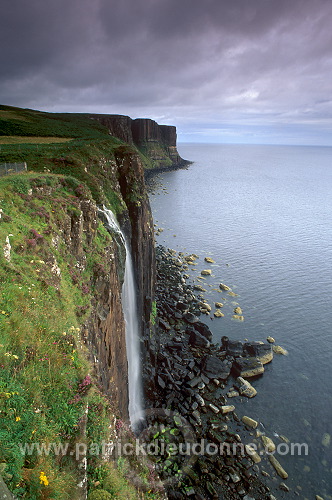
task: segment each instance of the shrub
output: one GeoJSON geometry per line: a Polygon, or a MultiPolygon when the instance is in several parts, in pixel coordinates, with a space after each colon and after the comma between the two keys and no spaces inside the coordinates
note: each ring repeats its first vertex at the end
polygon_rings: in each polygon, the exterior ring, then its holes
{"type": "Polygon", "coordinates": [[[36,246],[37,244],[37,243],[36,239],[27,239],[26,242],[28,246],[28,247],[32,248],[36,246]]]}
{"type": "Polygon", "coordinates": [[[88,496],[88,500],[111,500],[114,498],[110,493],[105,490],[99,489],[100,490],[95,490],[91,492],[88,496]]]}
{"type": "Polygon", "coordinates": [[[21,194],[28,194],[29,188],[30,190],[30,185],[29,180],[22,175],[19,177],[13,177],[12,180],[12,185],[14,192],[21,194]]]}

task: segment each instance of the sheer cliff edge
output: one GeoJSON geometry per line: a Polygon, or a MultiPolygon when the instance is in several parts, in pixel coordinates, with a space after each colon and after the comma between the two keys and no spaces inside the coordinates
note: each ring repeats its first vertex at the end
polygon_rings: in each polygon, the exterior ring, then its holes
{"type": "Polygon", "coordinates": [[[190,163],[190,162],[181,158],[177,150],[177,135],[176,126],[160,125],[152,119],[142,118],[132,119],[128,116],[120,115],[94,114],[89,116],[97,120],[103,125],[109,129],[109,134],[127,143],[135,146],[144,156],[143,160],[146,171],[164,170],[184,167],[190,163]]]}

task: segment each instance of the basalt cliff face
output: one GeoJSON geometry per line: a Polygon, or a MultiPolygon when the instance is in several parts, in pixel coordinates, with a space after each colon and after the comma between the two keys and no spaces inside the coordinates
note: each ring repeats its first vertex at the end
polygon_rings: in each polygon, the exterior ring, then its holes
{"type": "Polygon", "coordinates": [[[175,126],[161,125],[151,119],[143,118],[131,119],[130,117],[121,115],[89,115],[94,119],[98,120],[101,124],[107,127],[111,135],[127,143],[135,145],[138,149],[148,160],[148,166],[155,169],[176,168],[186,165],[188,162],[181,158],[177,150],[177,135],[175,126]]]}
{"type": "MultiPolygon", "coordinates": [[[[123,418],[128,419],[128,374],[125,335],[125,326],[121,298],[124,270],[125,251],[113,236],[112,244],[104,250],[108,256],[109,265],[108,269],[100,269],[96,278],[96,282],[92,313],[83,328],[83,335],[89,348],[96,372],[105,392],[110,395],[117,405],[123,418]]],[[[129,240],[134,264],[137,290],[137,304],[141,338],[147,336],[150,326],[150,315],[152,301],[154,297],[155,277],[155,257],[153,224],[149,202],[144,183],[144,168],[137,154],[125,146],[117,149],[113,166],[113,187],[124,202],[125,208],[118,216],[119,221],[129,240]]]]}

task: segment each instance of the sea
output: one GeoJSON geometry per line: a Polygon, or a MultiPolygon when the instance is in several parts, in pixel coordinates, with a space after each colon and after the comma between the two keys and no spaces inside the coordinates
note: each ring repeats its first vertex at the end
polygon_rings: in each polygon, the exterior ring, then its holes
{"type": "MultiPolygon", "coordinates": [[[[259,393],[253,399],[229,398],[229,404],[235,404],[238,416],[246,415],[260,422],[258,429],[272,439],[278,447],[276,457],[289,475],[285,482],[291,491],[284,498],[314,499],[317,494],[325,500],[332,499],[332,207],[332,147],[214,144],[178,144],[178,150],[182,157],[193,162],[188,168],[158,174],[150,199],[155,225],[164,230],[156,237],[157,243],[176,250],[199,255],[196,266],[189,266],[190,281],[202,285],[206,290],[204,296],[212,307],[211,317],[201,316],[213,333],[215,343],[225,335],[234,340],[265,341],[270,335],[289,355],[274,355],[273,361],[265,366],[265,374],[252,383],[259,393]],[[214,302],[222,302],[224,317],[214,318],[214,302]],[[233,318],[234,309],[241,306],[244,322],[233,318]],[[235,296],[219,290],[220,282],[230,287],[235,296]],[[202,269],[211,269],[212,275],[199,280],[202,269]],[[210,265],[203,260],[207,256],[216,262],[210,265]]],[[[264,458],[261,466],[270,474],[270,480],[277,486],[281,481],[264,458]]]]}

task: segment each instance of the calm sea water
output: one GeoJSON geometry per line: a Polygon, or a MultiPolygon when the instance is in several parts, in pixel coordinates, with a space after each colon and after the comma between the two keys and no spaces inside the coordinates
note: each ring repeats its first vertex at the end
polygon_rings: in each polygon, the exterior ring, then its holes
{"type": "Polygon", "coordinates": [[[278,444],[282,442],[276,435],[286,436],[292,443],[308,443],[309,456],[279,455],[279,460],[290,475],[287,484],[292,490],[286,498],[314,499],[317,493],[325,499],[332,499],[332,446],[327,435],[332,435],[332,189],[332,148],[275,146],[180,144],[179,149],[181,156],[194,162],[188,169],[164,173],[159,178],[164,188],[150,196],[155,222],[164,229],[157,241],[173,249],[199,254],[198,264],[190,273],[195,280],[203,269],[211,268],[213,275],[202,282],[207,291],[205,295],[211,305],[216,301],[224,302],[223,312],[226,317],[207,321],[217,342],[224,334],[233,339],[265,340],[269,334],[290,353],[286,356],[275,356],[273,362],[266,366],[264,376],[254,382],[259,395],[242,403],[235,401],[236,411],[240,416],[245,414],[262,422],[260,428],[278,444]],[[216,290],[220,282],[227,283],[238,296],[233,298],[216,290]],[[232,319],[233,310],[237,303],[241,306],[245,319],[243,323],[232,319]],[[215,265],[204,262],[206,255],[215,259],[215,265]]]}

